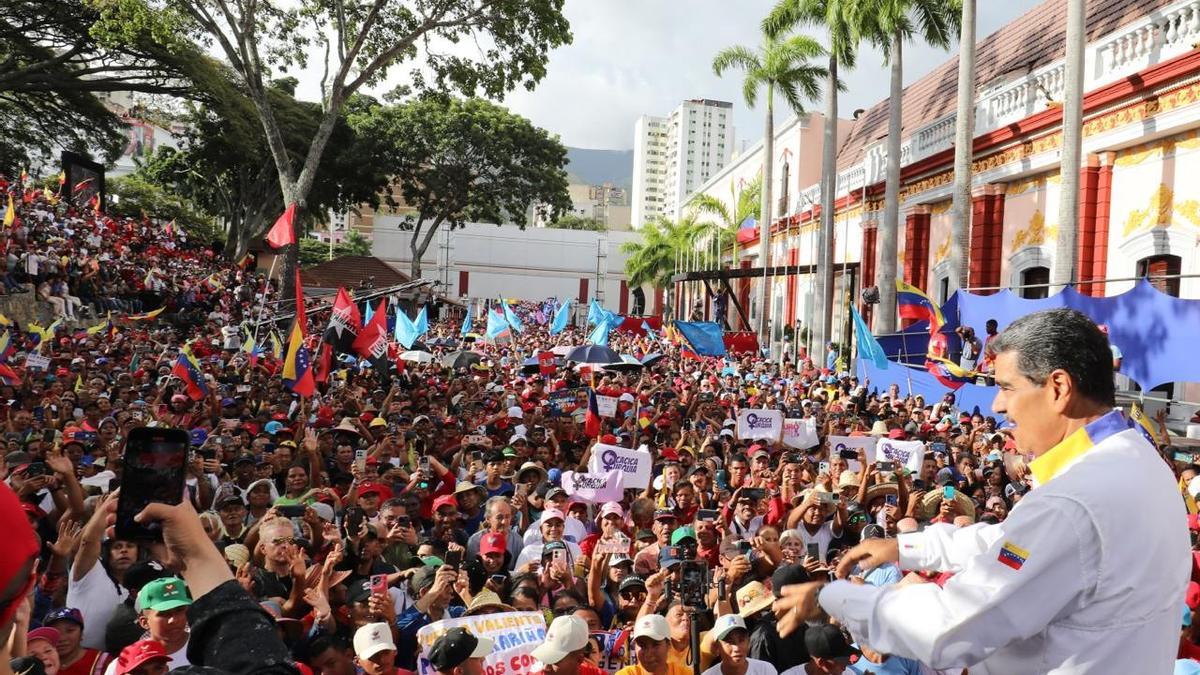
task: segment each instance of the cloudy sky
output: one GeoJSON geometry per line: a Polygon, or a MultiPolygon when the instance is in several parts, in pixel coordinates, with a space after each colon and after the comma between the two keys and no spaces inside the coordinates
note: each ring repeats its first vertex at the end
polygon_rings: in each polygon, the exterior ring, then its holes
{"type": "MultiPolygon", "coordinates": [[[[634,123],[641,114],[665,115],[685,98],[713,98],[734,102],[736,133],[739,140],[756,140],[761,133],[761,117],[740,99],[740,75],[730,72],[723,79],[712,75],[711,62],[716,51],[730,45],[756,46],[759,40],[758,24],[777,0],[566,0],[566,11],[574,36],[573,44],[552,52],[547,76],[533,92],[521,90],[508,95],[504,104],[556,134],[569,146],[602,149],[632,149],[634,123]]],[[[848,86],[840,105],[845,117],[856,108],[865,108],[881,99],[888,89],[888,72],[878,51],[863,48],[857,69],[844,77],[848,86]]],[[[980,0],[978,34],[981,39],[1044,0],[980,0]]],[[[905,54],[906,85],[950,57],[952,53],[913,45],[905,54]]],[[[306,97],[310,78],[306,77],[300,96],[306,97]]]]}

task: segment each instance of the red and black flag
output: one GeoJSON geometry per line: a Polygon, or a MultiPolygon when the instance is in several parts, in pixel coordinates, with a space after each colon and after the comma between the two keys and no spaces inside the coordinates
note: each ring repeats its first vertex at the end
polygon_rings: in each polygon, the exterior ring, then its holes
{"type": "Polygon", "coordinates": [[[339,288],[331,313],[329,324],[324,334],[324,342],[340,353],[354,353],[354,345],[357,338],[362,331],[362,321],[360,311],[348,293],[344,288],[339,288]]]}

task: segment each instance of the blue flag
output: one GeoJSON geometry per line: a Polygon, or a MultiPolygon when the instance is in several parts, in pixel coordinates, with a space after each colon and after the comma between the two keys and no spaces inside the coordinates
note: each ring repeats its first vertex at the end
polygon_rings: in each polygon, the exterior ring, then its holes
{"type": "Polygon", "coordinates": [[[659,337],[649,324],[644,320],[642,324],[642,328],[647,334],[650,338],[655,339],[659,339],[659,337]]]}
{"type": "Polygon", "coordinates": [[[604,308],[593,298],[590,302],[587,322],[590,324],[597,324],[606,319],[610,324],[616,325],[620,322],[615,320],[619,316],[604,308]]]}
{"type": "Polygon", "coordinates": [[[371,304],[368,300],[365,304],[365,311],[363,317],[363,324],[364,326],[370,323],[371,319],[374,313],[371,304]]]}
{"type": "Polygon", "coordinates": [[[410,349],[420,335],[413,323],[402,309],[398,309],[396,316],[395,337],[396,341],[406,349],[410,349]]]}
{"type": "Polygon", "coordinates": [[[472,322],[473,302],[468,302],[462,325],[460,332],[460,337],[464,337],[471,331],[472,322]]]}
{"type": "Polygon", "coordinates": [[[676,321],[673,325],[683,338],[689,343],[696,354],[703,356],[726,356],[726,350],[723,340],[723,332],[719,324],[715,322],[684,322],[676,321]]]}
{"type": "Polygon", "coordinates": [[[511,335],[509,325],[501,311],[497,309],[492,309],[488,311],[487,326],[485,335],[487,339],[494,340],[498,338],[511,335]]]}
{"type": "Polygon", "coordinates": [[[851,310],[858,352],[858,358],[871,361],[876,368],[887,369],[888,361],[882,347],[871,333],[863,318],[852,305],[851,310]]]}
{"type": "Polygon", "coordinates": [[[423,335],[428,333],[429,328],[427,316],[427,306],[423,305],[414,322],[413,323],[418,335],[423,335]]]}
{"type": "Polygon", "coordinates": [[[516,333],[520,333],[524,330],[523,325],[515,313],[508,304],[507,301],[502,300],[502,303],[504,318],[516,333]]]}
{"type": "Polygon", "coordinates": [[[570,316],[570,310],[572,301],[569,297],[558,309],[555,313],[549,331],[550,335],[556,335],[562,332],[567,327],[570,316]]]}
{"type": "Polygon", "coordinates": [[[599,322],[587,339],[590,343],[598,345],[608,346],[609,342],[609,335],[614,325],[606,319],[599,322]]]}

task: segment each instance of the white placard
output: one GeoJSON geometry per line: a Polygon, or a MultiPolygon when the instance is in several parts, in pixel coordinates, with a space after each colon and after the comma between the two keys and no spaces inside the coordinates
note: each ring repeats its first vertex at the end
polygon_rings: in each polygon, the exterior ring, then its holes
{"type": "Polygon", "coordinates": [[[740,410],[738,417],[738,436],[739,440],[763,439],[778,442],[783,431],[784,415],[782,411],[762,409],[740,410]]]}
{"type": "Polygon", "coordinates": [[[593,447],[588,466],[590,474],[605,474],[613,470],[619,470],[624,473],[623,488],[643,489],[650,484],[652,468],[652,459],[649,451],[630,449],[613,445],[598,443],[593,447]]]}
{"type": "Polygon", "coordinates": [[[544,614],[538,612],[509,612],[448,619],[435,622],[419,629],[416,636],[422,651],[418,660],[418,674],[423,675],[432,675],[437,672],[428,660],[429,651],[438,638],[452,628],[464,627],[476,636],[491,638],[494,642],[491,653],[483,658],[483,672],[502,672],[506,675],[522,675],[541,669],[541,663],[531,656],[532,650],[544,641],[546,630],[544,614]]]}
{"type": "MultiPolygon", "coordinates": [[[[859,449],[865,450],[868,463],[873,462],[876,456],[876,445],[878,438],[871,436],[829,436],[828,441],[830,452],[830,458],[838,456],[842,450],[853,450],[856,454],[859,449]]],[[[857,459],[845,459],[851,471],[860,471],[861,467],[857,459]]]]}
{"type": "Polygon", "coordinates": [[[618,399],[617,397],[596,394],[596,399],[598,412],[601,417],[615,418],[617,409],[618,399]]]}
{"type": "Polygon", "coordinates": [[[881,439],[878,444],[876,454],[882,461],[891,461],[906,467],[914,474],[919,476],[923,464],[926,448],[925,443],[918,441],[903,441],[887,439],[881,439]]]}
{"type": "Polygon", "coordinates": [[[784,424],[782,441],[785,446],[800,449],[806,449],[818,445],[819,441],[815,427],[815,420],[810,418],[802,419],[785,419],[784,424]]]}
{"type": "Polygon", "coordinates": [[[48,369],[50,362],[50,358],[39,354],[30,353],[26,357],[25,361],[28,368],[35,368],[44,370],[48,369]]]}

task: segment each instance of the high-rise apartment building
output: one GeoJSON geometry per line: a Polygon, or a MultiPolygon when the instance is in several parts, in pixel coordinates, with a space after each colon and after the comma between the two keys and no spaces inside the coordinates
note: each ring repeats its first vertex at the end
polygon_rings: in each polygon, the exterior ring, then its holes
{"type": "Polygon", "coordinates": [[[635,126],[635,139],[632,198],[632,225],[636,229],[659,216],[675,219],[682,216],[683,199],[730,162],[734,145],[731,103],[705,99],[686,100],[667,117],[641,116],[635,126]]]}

